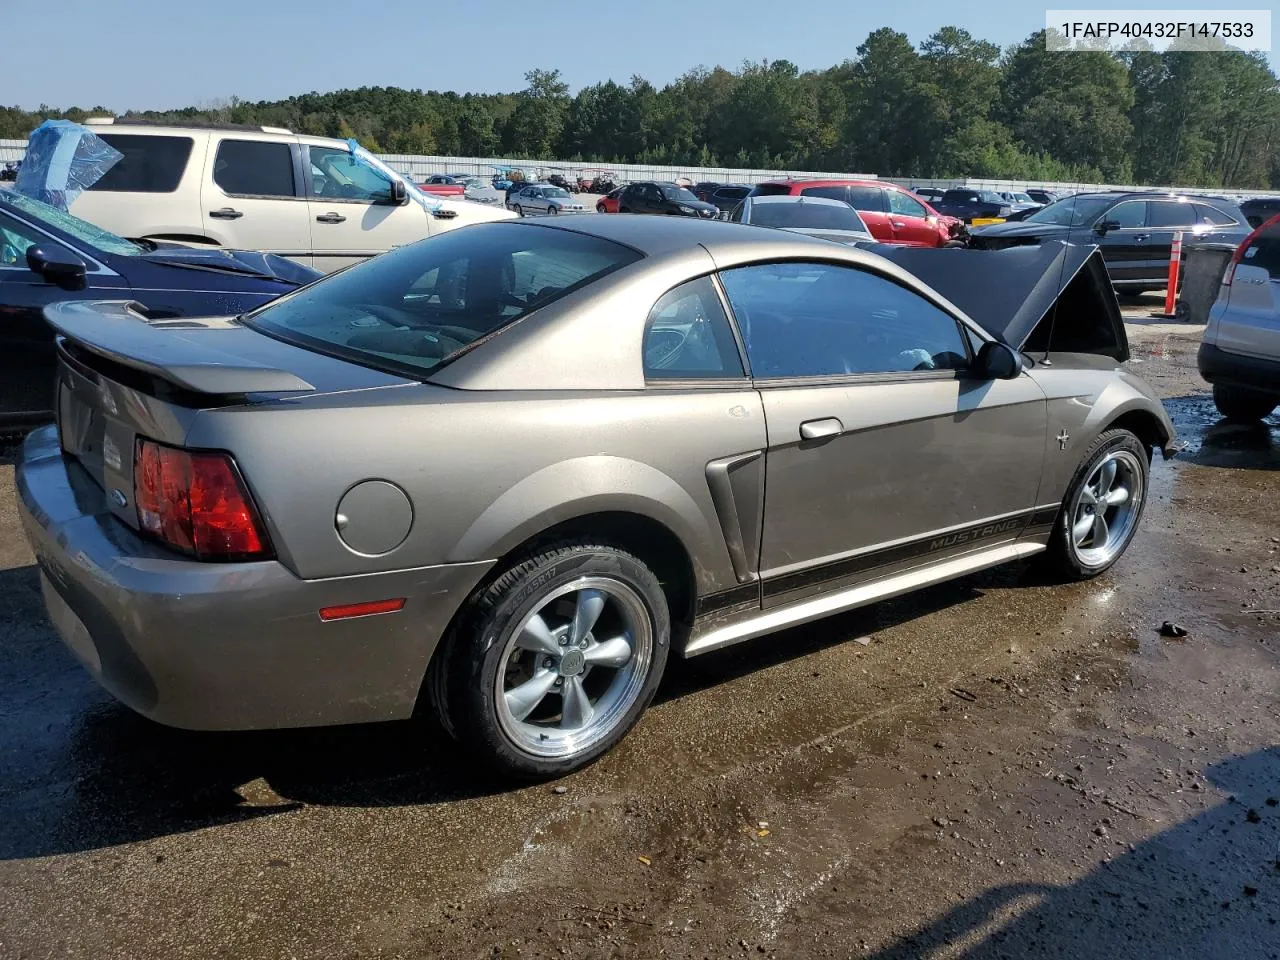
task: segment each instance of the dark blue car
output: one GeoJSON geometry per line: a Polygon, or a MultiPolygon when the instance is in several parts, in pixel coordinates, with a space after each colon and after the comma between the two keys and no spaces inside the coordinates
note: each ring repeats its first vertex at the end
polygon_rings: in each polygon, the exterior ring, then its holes
{"type": "Polygon", "coordinates": [[[54,414],[53,386],[57,352],[53,333],[42,317],[43,308],[53,302],[75,299],[131,300],[141,304],[140,312],[149,318],[239,314],[322,276],[312,269],[275,255],[218,248],[195,248],[125,240],[54,207],[0,187],[0,435],[9,436],[51,420],[54,414]]]}

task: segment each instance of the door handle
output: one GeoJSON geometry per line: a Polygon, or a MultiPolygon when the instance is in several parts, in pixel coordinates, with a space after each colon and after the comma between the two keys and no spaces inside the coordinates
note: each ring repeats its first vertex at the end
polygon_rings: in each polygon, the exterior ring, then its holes
{"type": "Polygon", "coordinates": [[[1138,234],[1134,236],[1134,240],[1139,242],[1149,240],[1150,238],[1150,234],[1138,234]]]}
{"type": "Polygon", "coordinates": [[[802,422],[800,426],[800,435],[802,440],[815,440],[828,438],[836,436],[843,432],[843,423],[837,418],[833,417],[802,422]]]}
{"type": "Polygon", "coordinates": [[[898,221],[894,221],[890,221],[892,227],[895,229],[904,229],[906,225],[902,222],[898,221]]]}
{"type": "Polygon", "coordinates": [[[229,207],[225,207],[217,210],[209,211],[209,217],[217,219],[234,220],[243,216],[242,212],[229,207]]]}
{"type": "Polygon", "coordinates": [[[316,216],[316,222],[335,224],[345,222],[346,218],[338,213],[330,212],[316,216]]]}

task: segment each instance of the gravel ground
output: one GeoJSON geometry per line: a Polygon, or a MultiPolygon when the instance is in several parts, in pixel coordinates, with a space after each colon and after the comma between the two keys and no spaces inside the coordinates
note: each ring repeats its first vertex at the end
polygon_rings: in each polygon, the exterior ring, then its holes
{"type": "Polygon", "coordinates": [[[1134,366],[1160,391],[1188,446],[1176,461],[1155,463],[1151,498],[1138,540],[1114,571],[1088,583],[1051,587],[1020,567],[993,571],[672,667],[655,706],[618,750],[559,785],[508,790],[484,781],[438,733],[407,725],[249,735],[200,735],[156,727],[112,703],[77,667],[45,624],[31,556],[16,527],[10,466],[0,466],[0,958],[684,957],[1257,958],[1280,956],[1280,795],[1280,424],[1249,428],[1219,422],[1194,367],[1195,327],[1149,323],[1130,306],[1134,366]],[[1165,619],[1186,625],[1186,639],[1163,640],[1156,630],[1165,619]]]}

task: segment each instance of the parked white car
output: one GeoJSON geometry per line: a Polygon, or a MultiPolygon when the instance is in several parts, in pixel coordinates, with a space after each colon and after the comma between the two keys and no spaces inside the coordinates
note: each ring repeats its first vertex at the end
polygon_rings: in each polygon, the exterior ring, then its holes
{"type": "Polygon", "coordinates": [[[1214,404],[1225,417],[1253,421],[1268,416],[1280,403],[1280,214],[1255,229],[1238,248],[1223,277],[1218,300],[1213,304],[1198,356],[1200,375],[1213,385],[1214,404]]]}
{"type": "Polygon", "coordinates": [[[275,127],[189,127],[115,122],[110,118],[90,118],[85,124],[124,156],[100,180],[76,199],[71,212],[121,236],[249,249],[282,255],[323,271],[331,271],[396,247],[463,225],[512,217],[512,213],[483,204],[432,197],[365,151],[353,148],[344,140],[299,135],[275,127]]]}
{"type": "Polygon", "coordinates": [[[506,202],[507,207],[519,216],[536,214],[545,215],[557,215],[563,213],[582,213],[587,211],[586,205],[578,201],[565,189],[546,183],[536,183],[525,186],[509,195],[506,202]]]}

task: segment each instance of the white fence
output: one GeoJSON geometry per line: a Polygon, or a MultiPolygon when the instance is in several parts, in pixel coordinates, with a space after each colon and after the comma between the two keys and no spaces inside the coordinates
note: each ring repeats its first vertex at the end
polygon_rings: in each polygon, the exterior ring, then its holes
{"type": "MultiPolygon", "coordinates": [[[[570,177],[585,173],[604,173],[624,182],[640,180],[670,180],[682,177],[695,181],[718,181],[750,184],[786,176],[802,178],[875,178],[875,174],[841,171],[771,170],[718,167],[672,166],[494,158],[381,154],[381,158],[391,166],[416,179],[439,173],[462,173],[487,177],[495,173],[495,167],[515,167],[545,175],[558,172],[570,177]]],[[[909,188],[964,186],[1001,191],[1035,188],[1072,192],[1106,190],[1151,190],[1151,185],[1056,182],[972,178],[944,179],[890,177],[885,179],[909,188]]],[[[1214,193],[1237,197],[1276,195],[1280,191],[1164,186],[1159,189],[1196,193],[1214,193]]],[[[0,163],[21,159],[25,152],[25,140],[0,140],[0,163]]]]}

